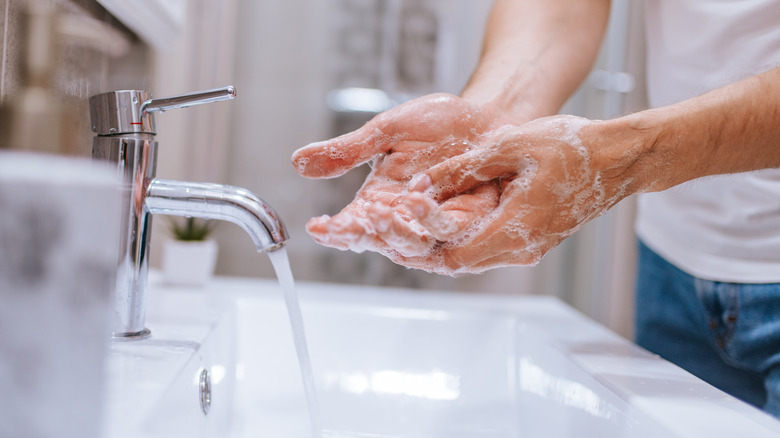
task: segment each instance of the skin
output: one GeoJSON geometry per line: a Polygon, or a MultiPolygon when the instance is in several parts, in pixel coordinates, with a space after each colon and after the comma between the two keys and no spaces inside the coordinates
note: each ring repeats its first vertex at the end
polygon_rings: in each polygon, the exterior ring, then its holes
{"type": "MultiPolygon", "coordinates": [[[[408,184],[412,177],[447,158],[460,154],[474,147],[487,127],[489,120],[477,107],[455,96],[444,94],[435,94],[403,104],[391,111],[378,116],[359,130],[325,142],[313,144],[296,151],[293,157],[293,165],[304,176],[322,178],[339,176],[355,166],[373,160],[373,169],[353,201],[334,217],[324,216],[312,219],[307,225],[307,230],[318,243],[341,249],[380,251],[396,261],[417,257],[429,252],[437,242],[433,234],[420,224],[401,201],[408,192],[408,184]]],[[[498,203],[499,189],[496,183],[488,183],[465,194],[443,202],[437,209],[457,223],[470,224],[478,214],[495,207],[498,203]]]]}
{"type": "Polygon", "coordinates": [[[377,251],[406,266],[449,275],[486,270],[501,266],[533,264],[568,236],[630,194],[663,190],[699,177],[780,166],[780,69],[775,69],[684,102],[607,121],[593,121],[567,116],[553,116],[590,70],[602,38],[610,7],[607,0],[541,1],[498,0],[491,14],[481,60],[461,97],[436,95],[421,98],[384,113],[356,132],[298,150],[292,160],[302,175],[312,177],[336,176],[355,166],[375,158],[374,169],[354,201],[335,217],[314,218],[306,228],[318,242],[339,248],[377,251]],[[325,151],[332,147],[345,151],[344,158],[330,159],[325,151]],[[426,151],[425,159],[408,160],[419,150],[426,151]]]}

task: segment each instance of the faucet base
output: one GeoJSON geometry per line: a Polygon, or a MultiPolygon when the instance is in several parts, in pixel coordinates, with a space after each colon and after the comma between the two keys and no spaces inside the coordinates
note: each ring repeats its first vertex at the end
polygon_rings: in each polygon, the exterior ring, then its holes
{"type": "Polygon", "coordinates": [[[145,328],[138,332],[130,332],[132,333],[124,332],[116,332],[112,333],[112,341],[131,341],[144,339],[149,337],[151,333],[149,329],[145,328]]]}

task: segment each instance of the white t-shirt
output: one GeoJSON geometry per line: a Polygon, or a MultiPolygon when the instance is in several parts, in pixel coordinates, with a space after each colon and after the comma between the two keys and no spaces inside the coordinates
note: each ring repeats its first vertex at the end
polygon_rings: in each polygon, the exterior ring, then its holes
{"type": "MultiPolygon", "coordinates": [[[[766,169],[760,171],[701,178],[659,193],[640,195],[637,232],[644,243],[674,265],[693,276],[710,280],[749,283],[780,282],[780,169],[766,169]]],[[[687,99],[758,73],[780,66],[780,0],[646,0],[648,46],[648,91],[651,107],[663,106],[687,99]]]]}

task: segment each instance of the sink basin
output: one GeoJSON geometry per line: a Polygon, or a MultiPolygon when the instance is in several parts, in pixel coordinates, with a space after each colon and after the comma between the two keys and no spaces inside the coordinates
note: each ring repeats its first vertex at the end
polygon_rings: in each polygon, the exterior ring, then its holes
{"type": "MultiPolygon", "coordinates": [[[[553,437],[584,436],[617,437],[775,437],[780,433],[779,421],[725,394],[671,364],[631,344],[550,297],[498,297],[304,283],[298,288],[318,395],[321,426],[326,437],[553,437]]],[[[153,334],[149,340],[113,344],[109,362],[110,392],[108,408],[107,436],[311,437],[308,410],[282,292],[274,281],[219,278],[203,289],[175,289],[151,280],[148,325],[153,334]],[[204,414],[199,402],[199,377],[204,369],[210,372],[212,394],[209,414],[204,414]]]]}

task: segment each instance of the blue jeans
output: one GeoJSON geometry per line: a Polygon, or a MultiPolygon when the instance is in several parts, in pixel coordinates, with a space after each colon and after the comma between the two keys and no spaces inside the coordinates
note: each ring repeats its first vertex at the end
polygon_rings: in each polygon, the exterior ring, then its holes
{"type": "Polygon", "coordinates": [[[678,269],[639,242],[639,266],[637,279],[636,314],[636,343],[674,363],[716,387],[780,418],[780,283],[768,284],[739,284],[709,281],[693,277],[678,269]]]}

